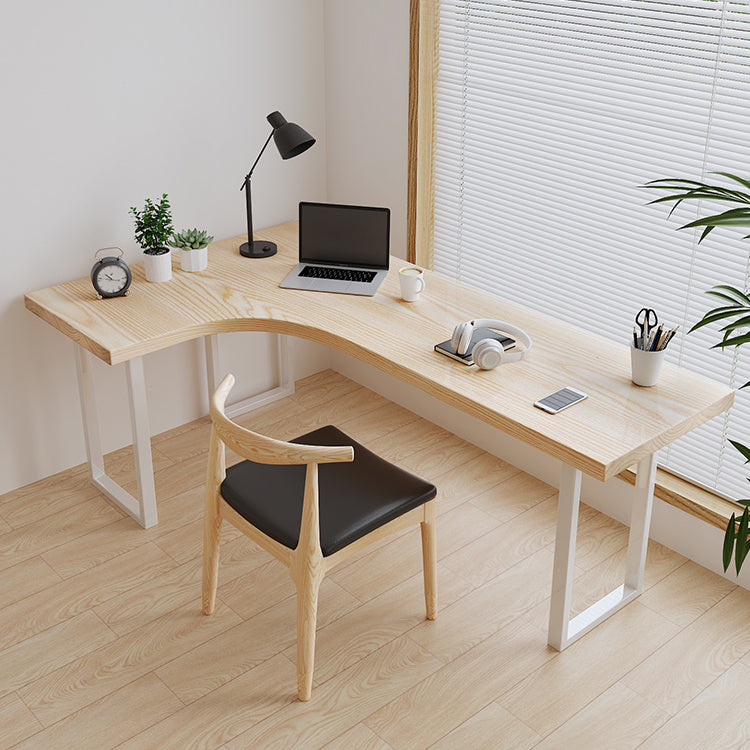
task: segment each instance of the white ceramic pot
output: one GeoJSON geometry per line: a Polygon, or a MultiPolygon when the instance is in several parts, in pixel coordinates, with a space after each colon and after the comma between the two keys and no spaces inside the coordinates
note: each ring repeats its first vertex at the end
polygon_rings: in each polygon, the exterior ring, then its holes
{"type": "Polygon", "coordinates": [[[207,268],[208,256],[207,247],[196,249],[187,249],[180,248],[180,261],[182,270],[190,272],[198,272],[207,268]]]}
{"type": "Polygon", "coordinates": [[[634,384],[644,387],[650,387],[656,385],[666,354],[666,349],[655,351],[645,351],[634,347],[631,342],[631,364],[632,380],[634,384]]]}
{"type": "Polygon", "coordinates": [[[172,277],[172,273],[171,252],[169,251],[156,255],[143,252],[146,280],[150,282],[162,282],[169,281],[172,277]]]}

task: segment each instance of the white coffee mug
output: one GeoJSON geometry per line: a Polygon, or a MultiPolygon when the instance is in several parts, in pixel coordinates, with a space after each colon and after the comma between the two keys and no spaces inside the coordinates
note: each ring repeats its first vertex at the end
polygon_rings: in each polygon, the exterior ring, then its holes
{"type": "Polygon", "coordinates": [[[420,293],[425,289],[425,284],[422,270],[415,267],[405,267],[400,269],[399,273],[399,277],[401,292],[401,297],[404,301],[411,302],[418,300],[420,293]]]}

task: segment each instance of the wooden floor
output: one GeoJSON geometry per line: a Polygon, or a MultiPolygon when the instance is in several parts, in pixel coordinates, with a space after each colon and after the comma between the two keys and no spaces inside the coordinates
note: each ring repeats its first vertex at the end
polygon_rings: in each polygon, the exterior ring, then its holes
{"type": "MultiPolygon", "coordinates": [[[[380,543],[334,571],[321,588],[314,692],[310,703],[296,702],[294,591],[285,568],[230,528],[224,535],[217,611],[211,618],[200,615],[201,496],[210,426],[205,418],[153,438],[160,525],[145,532],[88,486],[83,466],[0,496],[0,748],[62,749],[313,748],[392,748],[489,749],[750,748],[750,594],[660,545],[650,543],[644,595],[561,654],[545,646],[557,499],[554,489],[329,370],[299,382],[295,395],[240,418],[248,426],[284,440],[331,421],[386,457],[433,481],[439,487],[439,617],[433,622],[424,620],[419,533],[417,528],[380,543]]],[[[576,609],[580,609],[622,581],[627,529],[583,505],[577,558],[576,609]]],[[[109,472],[131,488],[134,480],[129,450],[109,456],[109,472]]]]}

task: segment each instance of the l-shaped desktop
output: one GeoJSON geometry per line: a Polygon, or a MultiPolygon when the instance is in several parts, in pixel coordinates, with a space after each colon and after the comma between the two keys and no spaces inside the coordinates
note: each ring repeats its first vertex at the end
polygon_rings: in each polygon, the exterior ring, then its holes
{"type": "Polygon", "coordinates": [[[562,461],[548,643],[561,650],[642,592],[657,451],[731,406],[735,392],[704,378],[666,364],[656,387],[643,389],[631,383],[628,349],[539,313],[426,271],[426,288],[416,303],[401,301],[395,269],[402,261],[392,257],[391,272],[374,298],[282,289],[278,285],[297,261],[297,224],[291,222],[255,234],[278,245],[278,254],[262,260],[246,260],[236,251],[243,237],[211,244],[208,269],[200,273],[175,272],[172,281],[160,284],[146,283],[141,264],[134,266],[130,296],[98,301],[87,278],[26,294],[25,306],[74,341],[91,479],[108,497],[147,528],[157,522],[142,356],[182,342],[205,336],[210,389],[219,381],[216,334],[235,331],[262,331],[279,334],[280,386],[234,409],[235,414],[294,391],[287,336],[301,337],[336,348],[562,461]],[[631,466],[637,466],[624,584],[571,620],[571,590],[582,472],[605,482],[631,466]],[[105,474],[89,359],[90,353],[111,365],[126,364],[139,497],[133,498],[105,474]],[[457,323],[479,317],[507,321],[529,333],[535,345],[531,357],[487,371],[466,367],[434,352],[434,344],[446,338],[457,323]],[[590,394],[588,400],[553,416],[533,407],[534,401],[569,384],[590,394]]]}

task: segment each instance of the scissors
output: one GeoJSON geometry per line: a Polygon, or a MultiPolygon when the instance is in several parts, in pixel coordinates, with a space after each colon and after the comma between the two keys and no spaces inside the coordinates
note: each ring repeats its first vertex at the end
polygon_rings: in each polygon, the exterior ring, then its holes
{"type": "Polygon", "coordinates": [[[657,326],[658,322],[658,317],[654,310],[650,308],[642,308],[638,313],[635,318],[636,325],[640,328],[641,334],[641,339],[644,345],[647,340],[651,330],[657,326]]]}

